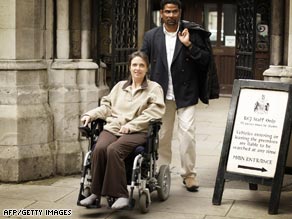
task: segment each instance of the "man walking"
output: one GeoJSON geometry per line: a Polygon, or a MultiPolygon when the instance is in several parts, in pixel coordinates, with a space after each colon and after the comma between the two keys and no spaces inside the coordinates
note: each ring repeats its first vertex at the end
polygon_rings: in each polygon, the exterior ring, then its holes
{"type": "Polygon", "coordinates": [[[159,83],[162,87],[164,92],[166,104],[166,112],[162,120],[163,124],[160,133],[159,164],[171,163],[171,145],[175,116],[176,114],[178,124],[177,133],[179,145],[181,164],[181,175],[184,183],[188,191],[196,191],[199,187],[195,166],[196,158],[195,123],[195,107],[199,99],[203,102],[207,104],[209,99],[219,97],[219,87],[216,72],[211,72],[212,60],[212,53],[209,41],[210,33],[204,30],[194,23],[181,21],[181,2],[178,0],[161,0],[160,14],[164,25],[152,29],[145,33],[143,43],[141,50],[145,52],[149,57],[150,63],[150,79],[159,83]]]}

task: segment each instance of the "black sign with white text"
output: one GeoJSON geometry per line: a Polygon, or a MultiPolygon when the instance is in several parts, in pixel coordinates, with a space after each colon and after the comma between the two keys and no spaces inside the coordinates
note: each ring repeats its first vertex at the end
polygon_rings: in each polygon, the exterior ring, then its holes
{"type": "Polygon", "coordinates": [[[234,126],[229,153],[227,167],[227,171],[242,173],[267,177],[274,177],[276,167],[284,121],[286,108],[287,108],[288,92],[248,89],[242,89],[240,93],[236,116],[234,126]]]}
{"type": "Polygon", "coordinates": [[[222,149],[218,168],[212,203],[220,206],[226,180],[231,181],[236,180],[248,182],[251,190],[256,190],[258,183],[267,186],[271,186],[271,195],[269,205],[269,214],[277,214],[279,206],[284,174],[288,173],[286,166],[288,151],[290,144],[292,120],[292,84],[276,82],[238,79],[234,81],[231,101],[225,131],[222,149]]]}

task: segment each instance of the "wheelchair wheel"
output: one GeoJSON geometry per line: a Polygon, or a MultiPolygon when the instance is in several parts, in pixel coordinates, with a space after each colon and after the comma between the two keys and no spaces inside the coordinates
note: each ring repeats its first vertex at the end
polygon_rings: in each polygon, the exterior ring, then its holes
{"type": "Polygon", "coordinates": [[[157,189],[158,197],[161,201],[165,201],[169,196],[171,180],[169,166],[167,165],[161,165],[159,169],[158,177],[157,179],[158,187],[157,189]]]}
{"type": "Polygon", "coordinates": [[[140,196],[139,199],[139,208],[141,213],[147,213],[149,210],[149,206],[150,204],[146,193],[143,192],[140,196]]]}

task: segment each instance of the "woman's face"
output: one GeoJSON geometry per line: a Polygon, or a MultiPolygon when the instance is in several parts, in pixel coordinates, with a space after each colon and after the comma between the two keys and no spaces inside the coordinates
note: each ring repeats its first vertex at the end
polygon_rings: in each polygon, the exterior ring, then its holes
{"type": "Polygon", "coordinates": [[[141,82],[143,81],[146,74],[148,70],[147,64],[146,63],[141,57],[137,56],[132,59],[129,69],[131,69],[130,70],[133,81],[137,82],[141,82]]]}

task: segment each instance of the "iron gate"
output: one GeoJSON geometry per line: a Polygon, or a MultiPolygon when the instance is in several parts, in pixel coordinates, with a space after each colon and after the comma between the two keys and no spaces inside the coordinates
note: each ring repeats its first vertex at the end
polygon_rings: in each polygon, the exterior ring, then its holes
{"type": "Polygon", "coordinates": [[[235,78],[238,79],[255,79],[255,63],[261,59],[259,57],[257,60],[256,54],[261,54],[269,52],[269,40],[268,27],[270,24],[270,1],[264,0],[237,0],[237,26],[236,43],[235,78]],[[263,33],[266,33],[265,37],[263,33]]]}
{"type": "Polygon", "coordinates": [[[137,50],[138,24],[138,0],[113,0],[113,6],[112,8],[113,12],[112,19],[113,17],[112,34],[112,52],[111,75],[111,87],[115,85],[118,81],[123,80],[127,78],[129,73],[128,66],[128,55],[137,50]]]}
{"type": "Polygon", "coordinates": [[[254,75],[255,46],[255,27],[256,23],[255,16],[255,0],[237,0],[237,20],[236,49],[235,78],[248,79],[252,79],[254,75]]]}

